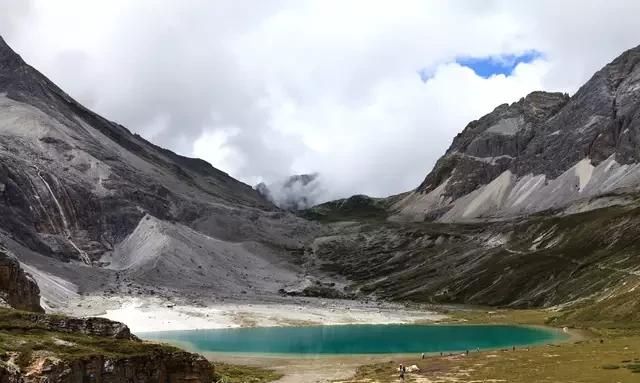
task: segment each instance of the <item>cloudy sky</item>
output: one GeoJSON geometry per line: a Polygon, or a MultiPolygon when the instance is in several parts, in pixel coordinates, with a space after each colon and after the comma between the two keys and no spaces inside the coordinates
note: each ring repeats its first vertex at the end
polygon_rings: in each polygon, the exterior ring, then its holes
{"type": "Polygon", "coordinates": [[[0,0],[0,33],[17,52],[82,103],[148,139],[185,155],[200,157],[245,182],[274,181],[295,173],[320,172],[325,199],[360,193],[383,196],[416,188],[459,130],[503,102],[513,102],[537,89],[573,92],[598,69],[626,49],[640,44],[640,2],[619,0],[515,1],[478,1],[240,0],[212,1],[108,0],[100,1],[0,0]]]}

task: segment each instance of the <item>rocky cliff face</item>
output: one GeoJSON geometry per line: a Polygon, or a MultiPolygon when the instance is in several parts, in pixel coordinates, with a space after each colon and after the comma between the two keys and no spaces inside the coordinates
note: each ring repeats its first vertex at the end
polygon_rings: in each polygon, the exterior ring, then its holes
{"type": "Polygon", "coordinates": [[[19,371],[9,365],[3,366],[0,361],[0,383],[39,383],[43,382],[58,383],[76,383],[90,381],[113,383],[129,382],[136,383],[164,382],[169,383],[209,383],[213,381],[213,368],[208,361],[201,356],[180,351],[170,352],[156,351],[146,355],[135,356],[124,358],[111,358],[103,356],[93,356],[71,361],[65,361],[55,357],[44,357],[36,358],[26,371],[19,371]]]}
{"type": "Polygon", "coordinates": [[[487,217],[506,217],[564,207],[573,202],[613,193],[624,193],[638,190],[640,170],[640,46],[626,52],[599,71],[572,97],[556,93],[534,92],[514,104],[498,106],[494,111],[476,121],[471,122],[454,140],[451,146],[416,190],[395,206],[399,219],[438,219],[449,222],[487,217]]]}
{"type": "Polygon", "coordinates": [[[71,383],[91,381],[116,383],[125,382],[183,382],[208,383],[213,380],[213,367],[205,358],[199,355],[181,351],[173,347],[144,342],[133,336],[124,324],[100,318],[91,318],[81,319],[43,314],[32,314],[14,310],[0,309],[0,383],[25,383],[48,382],[71,383]]]}
{"type": "Polygon", "coordinates": [[[42,312],[43,310],[40,304],[40,291],[37,284],[30,275],[24,272],[16,258],[8,251],[0,247],[0,303],[4,302],[11,307],[22,310],[29,311],[42,312]]]}

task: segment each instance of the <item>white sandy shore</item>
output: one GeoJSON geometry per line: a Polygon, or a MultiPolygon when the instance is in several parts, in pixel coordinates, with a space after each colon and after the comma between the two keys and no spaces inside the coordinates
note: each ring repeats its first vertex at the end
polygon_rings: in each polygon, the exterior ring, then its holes
{"type": "Polygon", "coordinates": [[[182,303],[171,303],[160,298],[104,297],[83,297],[81,301],[74,304],[71,310],[93,315],[101,316],[127,324],[134,333],[141,332],[179,330],[242,327],[258,327],[319,324],[326,325],[353,324],[375,324],[408,323],[443,320],[446,316],[432,312],[407,308],[401,305],[318,299],[306,299],[302,302],[264,303],[215,303],[205,307],[182,303]]]}

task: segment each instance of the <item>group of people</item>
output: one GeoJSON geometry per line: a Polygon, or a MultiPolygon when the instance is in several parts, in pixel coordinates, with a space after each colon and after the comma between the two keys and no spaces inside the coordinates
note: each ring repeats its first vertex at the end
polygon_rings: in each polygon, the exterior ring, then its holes
{"type": "Polygon", "coordinates": [[[399,375],[400,379],[404,382],[405,378],[406,368],[403,364],[400,364],[399,367],[399,375]]]}
{"type": "MultiPolygon", "coordinates": [[[[400,380],[404,382],[405,380],[405,375],[407,371],[405,366],[401,363],[398,368],[400,380]]],[[[425,359],[425,353],[421,353],[421,359],[425,359]]],[[[465,355],[469,356],[469,350],[465,350],[465,355]]],[[[512,351],[516,350],[516,346],[512,346],[512,351]]],[[[440,356],[444,356],[444,352],[440,352],[440,356]]],[[[477,348],[476,351],[480,353],[480,348],[477,348]]],[[[525,348],[528,352],[529,348],[529,347],[525,348]]],[[[454,355],[451,353],[449,353],[449,356],[454,355]]],[[[603,342],[601,339],[601,343],[603,342]]]]}

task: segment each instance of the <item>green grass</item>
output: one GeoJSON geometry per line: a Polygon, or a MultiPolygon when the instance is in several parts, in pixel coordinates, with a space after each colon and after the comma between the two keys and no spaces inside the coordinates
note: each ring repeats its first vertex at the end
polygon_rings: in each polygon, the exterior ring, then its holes
{"type": "Polygon", "coordinates": [[[31,362],[31,355],[37,351],[42,351],[55,356],[63,360],[71,361],[97,355],[101,355],[111,358],[118,358],[142,355],[160,351],[169,352],[176,352],[180,349],[165,345],[109,338],[94,337],[85,335],[55,332],[32,329],[21,331],[0,331],[0,359],[9,352],[16,352],[20,354],[18,360],[20,367],[26,367],[31,362]]]}
{"type": "Polygon", "coordinates": [[[511,324],[534,325],[543,325],[554,319],[557,314],[545,310],[535,309],[500,309],[487,307],[483,309],[463,310],[454,309],[442,312],[449,317],[446,321],[463,323],[484,324],[511,324]]]}
{"type": "Polygon", "coordinates": [[[388,207],[394,199],[385,199],[373,198],[362,195],[356,195],[351,197],[318,205],[306,210],[299,212],[299,215],[307,219],[327,223],[346,221],[352,221],[374,223],[384,223],[389,214],[388,207]]]}
{"type": "Polygon", "coordinates": [[[214,362],[215,367],[214,382],[219,383],[268,383],[280,379],[283,375],[271,370],[258,367],[234,365],[223,363],[214,362]]]}
{"type": "MultiPolygon", "coordinates": [[[[408,374],[406,382],[453,381],[460,383],[505,381],[511,383],[529,383],[533,382],[550,383],[561,382],[584,383],[605,383],[612,382],[629,383],[639,381],[640,367],[640,328],[630,323],[619,323],[613,328],[608,327],[609,322],[590,322],[566,322],[567,326],[585,328],[581,333],[582,339],[560,344],[535,346],[528,349],[522,348],[515,351],[494,351],[472,352],[469,356],[457,355],[440,357],[436,355],[423,360],[418,358],[396,358],[387,362],[361,366],[348,382],[390,383],[399,381],[396,369],[399,363],[407,365],[418,365],[420,372],[408,374]]],[[[544,310],[483,310],[452,311],[448,313],[454,322],[477,323],[508,323],[540,325],[558,320],[555,313],[544,310]]],[[[567,318],[562,312],[558,318],[567,318]]]]}
{"type": "Polygon", "coordinates": [[[351,382],[367,381],[371,383],[389,383],[398,381],[396,369],[398,364],[416,365],[420,368],[420,372],[407,375],[407,382],[430,381],[455,381],[459,383],[503,381],[511,383],[542,383],[563,382],[582,383],[615,382],[626,383],[637,382],[640,364],[622,361],[640,357],[640,336],[629,337],[605,339],[604,343],[600,343],[598,339],[552,346],[541,346],[513,351],[501,351],[472,353],[468,356],[457,355],[442,357],[437,356],[424,359],[399,359],[385,363],[363,366],[357,371],[351,382]]]}

